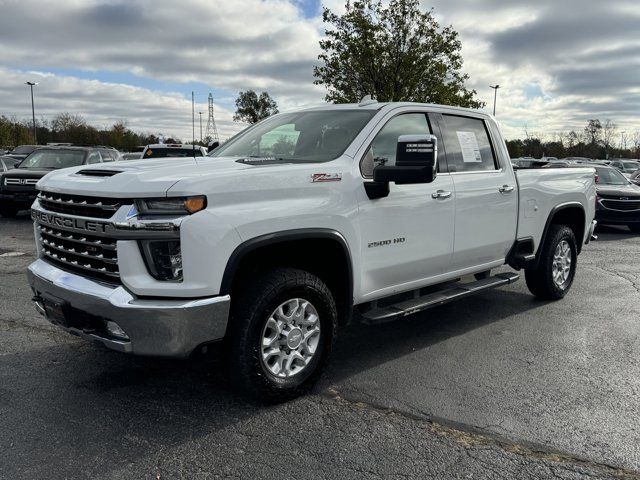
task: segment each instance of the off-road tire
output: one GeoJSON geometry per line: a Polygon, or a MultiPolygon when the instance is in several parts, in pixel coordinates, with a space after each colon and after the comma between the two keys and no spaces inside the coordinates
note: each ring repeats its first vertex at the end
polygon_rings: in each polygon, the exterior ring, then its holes
{"type": "Polygon", "coordinates": [[[558,225],[554,224],[550,226],[546,237],[539,253],[538,264],[536,268],[525,269],[526,284],[530,292],[537,297],[544,300],[557,300],[562,298],[567,294],[571,287],[574,279],[577,261],[577,251],[575,235],[571,229],[564,225],[558,225]],[[571,253],[571,264],[568,278],[562,287],[555,283],[553,277],[553,273],[554,255],[559,244],[564,241],[568,243],[571,253]]]}
{"type": "Polygon", "coordinates": [[[260,401],[271,403],[286,401],[306,393],[318,379],[330,353],[338,322],[336,305],[332,293],[322,280],[309,272],[292,268],[276,268],[255,276],[241,285],[238,292],[232,294],[232,303],[228,329],[227,360],[229,378],[239,388],[260,401]],[[279,305],[290,298],[302,298],[312,303],[318,313],[320,324],[320,336],[315,353],[303,371],[291,377],[283,378],[273,375],[263,364],[261,348],[263,330],[268,319],[279,305]]]}

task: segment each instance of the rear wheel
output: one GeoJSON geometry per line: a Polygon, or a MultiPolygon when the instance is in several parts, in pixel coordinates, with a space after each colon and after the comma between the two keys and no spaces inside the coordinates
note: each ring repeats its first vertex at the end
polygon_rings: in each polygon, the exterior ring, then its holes
{"type": "Polygon", "coordinates": [[[329,354],[337,325],[337,314],[335,302],[329,289],[317,276],[305,271],[289,268],[277,268],[245,283],[233,302],[229,328],[228,362],[230,378],[237,386],[258,399],[271,402],[284,401],[300,395],[309,390],[320,374],[329,354]]]}
{"type": "Polygon", "coordinates": [[[565,225],[551,225],[545,241],[539,254],[539,261],[536,268],[525,270],[526,283],[531,293],[539,298],[547,300],[555,300],[563,298],[570,289],[574,279],[577,257],[576,241],[573,231],[565,225]]]}
{"type": "Polygon", "coordinates": [[[0,206],[0,216],[10,218],[16,217],[19,211],[20,210],[16,207],[12,205],[2,205],[4,206],[0,206]]]}

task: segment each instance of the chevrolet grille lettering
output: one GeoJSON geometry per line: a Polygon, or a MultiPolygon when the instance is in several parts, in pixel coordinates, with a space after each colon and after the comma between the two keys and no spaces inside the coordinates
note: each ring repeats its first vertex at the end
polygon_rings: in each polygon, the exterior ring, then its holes
{"type": "Polygon", "coordinates": [[[77,218],[69,218],[36,210],[32,210],[32,218],[45,225],[82,230],[89,232],[104,233],[106,230],[106,225],[102,223],[89,221],[77,218]]]}

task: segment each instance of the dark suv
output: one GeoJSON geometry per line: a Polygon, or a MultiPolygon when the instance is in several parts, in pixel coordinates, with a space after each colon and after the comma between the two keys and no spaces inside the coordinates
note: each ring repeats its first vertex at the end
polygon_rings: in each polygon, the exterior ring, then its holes
{"type": "Polygon", "coordinates": [[[9,217],[15,217],[20,210],[29,208],[36,197],[36,183],[45,175],[52,170],[90,164],[115,161],[120,158],[119,151],[108,147],[62,146],[46,146],[37,149],[28,156],[15,168],[0,174],[0,216],[9,217]]]}

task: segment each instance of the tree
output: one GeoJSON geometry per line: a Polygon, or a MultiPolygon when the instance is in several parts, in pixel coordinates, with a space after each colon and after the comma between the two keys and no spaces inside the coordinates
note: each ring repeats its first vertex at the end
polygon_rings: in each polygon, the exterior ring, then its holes
{"type": "Polygon", "coordinates": [[[609,159],[609,152],[615,136],[617,130],[617,126],[614,122],[607,118],[602,126],[602,143],[604,147],[605,151],[605,158],[609,159]]]}
{"type": "Polygon", "coordinates": [[[251,90],[240,91],[238,97],[235,101],[236,109],[233,119],[235,121],[244,122],[252,124],[257,122],[274,114],[278,113],[277,105],[267,92],[263,92],[258,96],[255,91],[251,90]]]}
{"type": "Polygon", "coordinates": [[[599,142],[602,128],[602,125],[599,119],[590,119],[585,127],[584,131],[588,141],[590,145],[594,145],[599,142]]]}
{"type": "Polygon", "coordinates": [[[314,66],[315,84],[327,87],[326,101],[338,103],[358,103],[367,93],[380,101],[405,101],[428,102],[477,108],[483,107],[484,103],[475,99],[476,91],[466,89],[464,85],[469,77],[461,71],[463,62],[458,34],[451,26],[441,28],[434,18],[432,10],[423,12],[420,8],[419,0],[391,0],[387,8],[383,7],[381,0],[357,0],[352,3],[348,1],[344,15],[338,15],[325,7],[323,11],[323,20],[334,28],[325,31],[326,37],[320,41],[321,53],[318,58],[324,65],[314,66]]]}

